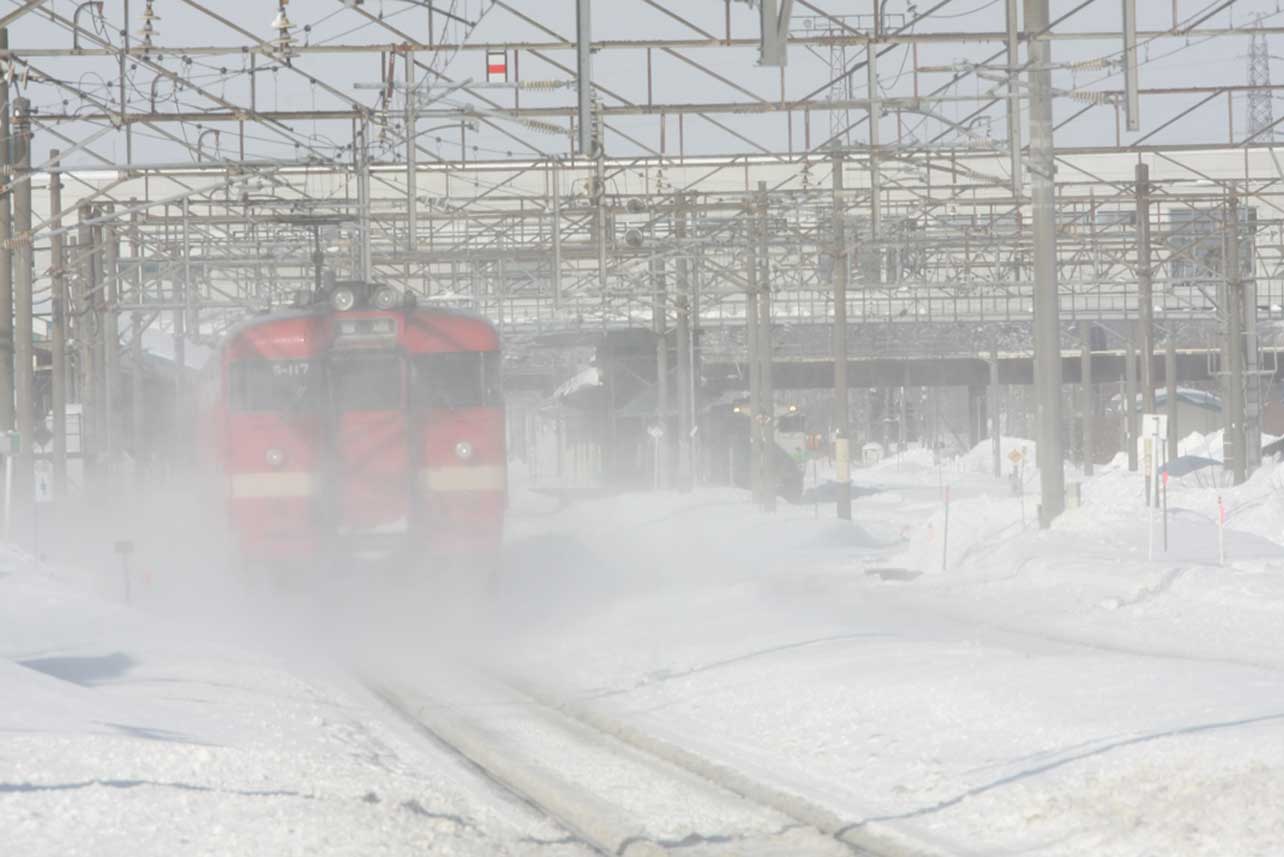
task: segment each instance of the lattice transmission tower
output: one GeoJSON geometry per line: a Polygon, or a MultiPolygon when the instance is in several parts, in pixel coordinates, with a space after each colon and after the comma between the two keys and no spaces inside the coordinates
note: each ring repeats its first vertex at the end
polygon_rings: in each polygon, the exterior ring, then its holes
{"type": "Polygon", "coordinates": [[[1249,136],[1270,128],[1254,142],[1274,142],[1275,132],[1271,127],[1274,121],[1273,114],[1273,98],[1271,88],[1270,56],[1266,36],[1261,29],[1260,18],[1251,39],[1248,74],[1250,90],[1248,96],[1249,136]]]}

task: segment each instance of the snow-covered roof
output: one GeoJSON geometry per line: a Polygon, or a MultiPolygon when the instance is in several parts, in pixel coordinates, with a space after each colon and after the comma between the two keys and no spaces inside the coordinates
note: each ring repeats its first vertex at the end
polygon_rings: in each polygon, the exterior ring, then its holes
{"type": "MultiPolygon", "coordinates": [[[[1214,393],[1193,388],[1179,387],[1177,392],[1178,400],[1194,406],[1220,412],[1222,408],[1222,403],[1220,397],[1214,393]]],[[[1167,404],[1167,392],[1165,388],[1157,388],[1155,392],[1155,400],[1156,408],[1160,408],[1167,404]]],[[[1118,409],[1123,403],[1124,394],[1116,393],[1110,399],[1111,406],[1118,409]]],[[[1143,398],[1140,391],[1137,395],[1138,407],[1143,398]]]]}
{"type": "MultiPolygon", "coordinates": [[[[1179,387],[1177,391],[1178,400],[1200,407],[1218,411],[1222,409],[1221,399],[1216,394],[1206,391],[1191,388],[1179,387]]],[[[1167,391],[1162,389],[1156,391],[1155,399],[1156,407],[1167,402],[1167,391]]]]}
{"type": "Polygon", "coordinates": [[[602,386],[603,382],[601,375],[601,370],[597,367],[587,367],[557,387],[553,394],[554,398],[564,398],[584,388],[602,386]]]}

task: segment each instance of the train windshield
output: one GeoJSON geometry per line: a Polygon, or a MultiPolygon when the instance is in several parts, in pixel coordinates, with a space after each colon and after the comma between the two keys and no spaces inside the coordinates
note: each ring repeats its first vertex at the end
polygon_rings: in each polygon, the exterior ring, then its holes
{"type": "Polygon", "coordinates": [[[401,359],[398,354],[385,352],[351,352],[336,356],[332,361],[330,369],[332,395],[335,406],[342,411],[377,411],[400,410],[402,401],[401,392],[402,385],[401,359]]]}
{"type": "Polygon", "coordinates": [[[413,365],[412,388],[412,402],[418,409],[451,409],[494,406],[500,402],[500,356],[498,352],[442,352],[415,356],[413,365]]]}
{"type": "Polygon", "coordinates": [[[805,433],[805,415],[798,413],[792,413],[777,417],[777,431],[783,433],[805,433]]]}
{"type": "Polygon", "coordinates": [[[316,400],[316,373],[313,364],[307,360],[284,360],[249,359],[232,362],[229,367],[229,402],[232,410],[253,412],[297,410],[310,408],[316,400]]]}

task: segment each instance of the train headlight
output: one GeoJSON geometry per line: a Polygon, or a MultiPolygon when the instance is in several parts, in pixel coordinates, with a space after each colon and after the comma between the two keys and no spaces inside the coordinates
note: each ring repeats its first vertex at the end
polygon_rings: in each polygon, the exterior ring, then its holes
{"type": "Polygon", "coordinates": [[[356,300],[356,294],[352,289],[345,287],[335,288],[330,299],[332,307],[337,311],[346,311],[350,310],[355,306],[356,300]]]}
{"type": "Polygon", "coordinates": [[[285,463],[285,455],[282,450],[274,448],[269,448],[265,454],[265,459],[267,464],[274,469],[279,468],[285,463]]]}
{"type": "Polygon", "coordinates": [[[373,298],[373,304],[377,309],[385,311],[393,309],[397,306],[400,301],[400,296],[397,291],[387,286],[379,287],[374,293],[373,298]]]}
{"type": "Polygon", "coordinates": [[[467,441],[459,441],[455,446],[455,455],[461,460],[466,461],[472,458],[474,451],[472,445],[467,441]]]}

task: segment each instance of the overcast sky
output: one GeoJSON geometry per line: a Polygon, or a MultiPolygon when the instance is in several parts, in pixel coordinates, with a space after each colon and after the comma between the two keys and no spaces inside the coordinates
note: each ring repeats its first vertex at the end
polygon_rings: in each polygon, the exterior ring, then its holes
{"type": "MultiPolygon", "coordinates": [[[[249,62],[242,53],[184,59],[179,48],[192,45],[242,45],[247,39],[179,0],[156,0],[159,62],[221,98],[243,104],[249,101],[249,62]]],[[[780,72],[756,66],[756,49],[695,49],[686,54],[747,91],[743,93],[670,55],[652,52],[653,98],[656,103],[723,102],[781,98],[780,72]]],[[[380,54],[304,56],[294,62],[295,68],[258,71],[258,103],[261,108],[337,107],[342,98],[307,80],[310,75],[341,94],[369,103],[377,96],[353,85],[381,80],[380,54]]],[[[537,20],[539,27],[489,0],[433,0],[439,8],[477,24],[470,29],[438,13],[436,41],[548,41],[541,27],[570,38],[575,33],[573,0],[506,0],[511,9],[537,20]]],[[[1216,39],[1159,38],[1141,48],[1143,87],[1247,83],[1248,36],[1216,39]]],[[[287,7],[299,41],[336,44],[400,42],[400,37],[336,0],[296,0],[287,7]]],[[[594,0],[594,34],[597,39],[691,38],[697,33],[641,0],[594,0]]],[[[333,155],[352,139],[350,123],[300,121],[286,131],[249,126],[246,147],[248,157],[290,157],[310,151],[333,155]]],[[[466,136],[467,156],[485,158],[568,152],[569,139],[508,121],[498,122],[511,136],[489,129],[466,136]]],[[[913,27],[914,33],[995,31],[1003,28],[1002,0],[956,0],[913,27]]],[[[36,69],[116,103],[119,75],[115,62],[104,58],[34,59],[36,69]]],[[[618,50],[598,54],[594,79],[622,98],[641,104],[647,101],[645,50],[618,50]]],[[[1227,101],[1221,96],[1152,138],[1151,142],[1224,142],[1227,138],[1227,101]]],[[[793,46],[785,79],[785,97],[796,100],[830,79],[831,52],[793,46]]],[[[661,148],[658,117],[614,117],[607,140],[610,155],[634,155],[661,148]]],[[[715,116],[717,121],[762,147],[779,151],[790,147],[790,126],[779,116],[715,116]]],[[[689,115],[681,127],[687,153],[756,151],[752,145],[699,117],[689,115]]],[[[364,9],[421,41],[428,41],[428,13],[420,0],[366,0],[364,9]]],[[[271,39],[274,4],[261,0],[210,0],[207,6],[263,39],[271,39]]],[[[1112,143],[1116,111],[1103,105],[1058,131],[1059,146],[1112,143]]],[[[15,48],[72,46],[69,32],[33,12],[14,25],[9,39],[15,48]]],[[[897,48],[879,60],[880,88],[885,96],[907,96],[915,90],[911,49],[897,48]]],[[[931,140],[945,125],[913,112],[884,117],[880,126],[884,143],[931,140]]],[[[941,66],[988,59],[1000,45],[954,43],[919,47],[919,66],[941,66]]],[[[1204,24],[1246,26],[1260,14],[1268,25],[1284,25],[1277,0],[1240,0],[1204,24]]],[[[1057,27],[1059,32],[1119,29],[1119,0],[1098,0],[1057,27]]],[[[524,51],[515,60],[523,81],[564,81],[568,76],[546,60],[574,67],[573,53],[555,50],[542,57],[524,51]]],[[[666,0],[698,28],[720,36],[725,28],[723,0],[666,0]]],[[[1059,71],[1056,86],[1080,94],[1122,86],[1118,69],[1059,71]]],[[[154,129],[136,128],[134,160],[184,161],[189,155],[154,129]]],[[[28,84],[27,94],[40,112],[92,111],[79,97],[49,84],[28,84]]],[[[1068,63],[1115,56],[1121,47],[1119,39],[1056,43],[1054,61],[1068,63]]],[[[210,100],[162,79],[155,87],[157,111],[210,109],[210,100]]],[[[1156,127],[1202,96],[1149,97],[1143,103],[1143,133],[1156,127]]],[[[484,54],[438,55],[436,68],[455,79],[484,77],[484,54]]],[[[869,27],[870,0],[816,0],[811,4],[847,19],[857,29],[869,27]]],[[[136,111],[150,106],[155,72],[135,63],[127,72],[129,102],[136,111]]],[[[1167,28],[1172,24],[1170,2],[1141,0],[1141,27],[1167,28]]],[[[425,144],[446,159],[461,154],[457,129],[426,132],[425,144]]],[[[102,38],[119,44],[123,0],[107,0],[105,22],[93,21],[102,38]]],[[[732,3],[732,34],[737,37],[756,37],[757,13],[742,2],[732,3]]],[[[898,28],[914,8],[929,9],[932,1],[887,0],[888,26],[898,28]]],[[[523,93],[522,105],[571,104],[571,90],[523,93]]],[[[1188,24],[1219,4],[1207,0],[1179,0],[1178,20],[1188,24]]],[[[970,75],[947,93],[978,98],[995,85],[970,75]]],[[[1003,138],[1003,109],[995,106],[973,132],[1003,138]]],[[[113,133],[93,147],[109,160],[124,160],[124,142],[113,133]]],[[[829,135],[830,114],[816,110],[810,121],[813,147],[829,135]]],[[[974,102],[953,102],[932,107],[953,121],[972,113],[974,102]]],[[[1234,134],[1242,139],[1246,128],[1246,95],[1233,97],[1234,134]]],[[[1083,109],[1084,103],[1064,94],[1055,105],[1059,120],[1083,109]]],[[[135,41],[142,28],[143,0],[130,0],[130,29],[135,41]]],[[[796,3],[795,31],[819,25],[813,12],[796,3]]],[[[947,75],[923,73],[917,78],[920,92],[930,92],[948,80],[947,75]]],[[[190,124],[165,126],[176,137],[193,143],[201,130],[190,124]]],[[[794,114],[792,150],[805,148],[804,117],[794,114]]],[[[666,126],[666,152],[678,150],[678,121],[670,116],[666,126]]],[[[234,125],[225,123],[220,141],[224,155],[235,153],[234,125]]],[[[476,98],[460,95],[437,102],[435,108],[480,105],[476,98]]],[[[66,18],[73,14],[75,0],[49,0],[47,6],[66,18]]],[[[1074,9],[1079,0],[1053,0],[1052,18],[1074,9]]],[[[853,75],[852,96],[866,97],[864,69],[853,75]]],[[[38,131],[36,154],[61,143],[38,131]]],[[[83,123],[62,127],[73,139],[91,130],[83,123]]],[[[511,106],[512,92],[489,92],[492,99],[511,106]]],[[[861,49],[847,49],[848,66],[862,59],[861,49]]],[[[867,132],[863,121],[851,139],[864,142],[867,132]]],[[[1123,134],[1124,144],[1140,136],[1123,134]]]]}

